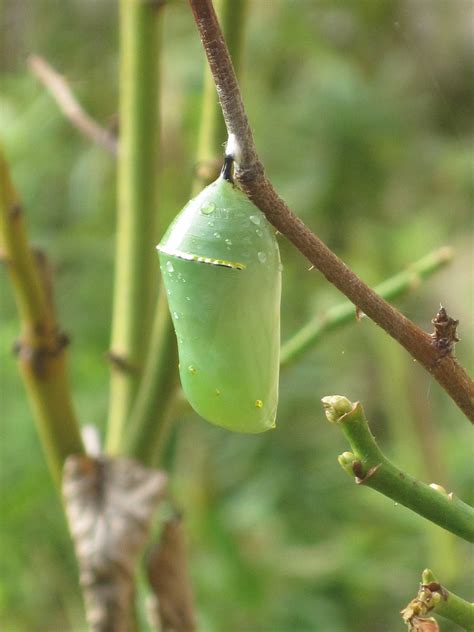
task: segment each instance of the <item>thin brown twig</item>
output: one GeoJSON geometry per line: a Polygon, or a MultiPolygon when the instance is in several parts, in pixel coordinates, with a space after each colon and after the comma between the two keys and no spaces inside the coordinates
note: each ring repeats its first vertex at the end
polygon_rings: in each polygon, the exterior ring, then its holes
{"type": "Polygon", "coordinates": [[[278,195],[265,175],[263,166],[258,156],[233,67],[211,0],[189,0],[214,79],[222,109],[237,166],[237,178],[242,188],[278,231],[287,237],[321,273],[362,311],[396,340],[433,376],[470,420],[474,423],[474,382],[451,354],[441,353],[430,336],[379,296],[360,279],[295,215],[278,195]]]}
{"type": "Polygon", "coordinates": [[[84,136],[103,147],[115,156],[118,152],[118,142],[115,136],[109,131],[101,126],[86,113],[73,94],[65,78],[54,69],[46,60],[39,56],[35,55],[31,55],[28,59],[28,65],[31,71],[40,82],[45,86],[57,103],[59,107],[65,116],[84,136]]]}

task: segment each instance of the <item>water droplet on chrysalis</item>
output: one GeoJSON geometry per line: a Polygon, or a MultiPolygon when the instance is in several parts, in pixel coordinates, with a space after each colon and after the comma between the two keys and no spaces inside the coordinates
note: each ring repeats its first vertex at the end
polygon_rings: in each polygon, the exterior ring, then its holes
{"type": "Polygon", "coordinates": [[[166,264],[166,268],[168,272],[172,273],[174,270],[174,269],[173,265],[171,261],[168,261],[166,264]]]}
{"type": "Polygon", "coordinates": [[[225,239],[225,243],[230,246],[231,244],[232,246],[232,241],[229,239],[225,239]]]}
{"type": "Polygon", "coordinates": [[[251,215],[249,218],[250,221],[256,225],[260,225],[261,222],[261,218],[260,217],[255,215],[251,215]]]}
{"type": "Polygon", "coordinates": [[[267,256],[265,252],[261,251],[259,251],[257,255],[259,260],[261,263],[265,263],[267,259],[267,256]]]}
{"type": "Polygon", "coordinates": [[[262,237],[263,236],[263,232],[259,229],[258,230],[257,228],[256,233],[259,237],[262,237]]]}
{"type": "Polygon", "coordinates": [[[214,232],[214,236],[216,239],[220,239],[221,238],[221,234],[217,232],[214,232]]]}
{"type": "Polygon", "coordinates": [[[207,215],[208,215],[212,214],[215,210],[216,207],[214,203],[209,203],[202,205],[200,210],[202,214],[207,215]]]}

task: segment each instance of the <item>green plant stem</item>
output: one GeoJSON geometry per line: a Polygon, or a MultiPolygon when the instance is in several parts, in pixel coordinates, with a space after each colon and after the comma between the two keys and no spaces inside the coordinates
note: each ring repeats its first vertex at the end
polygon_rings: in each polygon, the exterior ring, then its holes
{"type": "Polygon", "coordinates": [[[168,410],[176,390],[177,379],[177,354],[176,343],[171,321],[169,314],[164,286],[161,285],[154,324],[142,383],[133,407],[129,422],[129,432],[125,434],[123,449],[125,453],[138,459],[146,465],[154,465],[157,444],[165,439],[164,435],[170,427],[167,422],[169,415],[168,410]]]}
{"type": "Polygon", "coordinates": [[[72,402],[67,372],[66,349],[67,338],[60,332],[56,320],[52,298],[49,272],[44,255],[34,254],[30,248],[20,203],[9,174],[6,161],[0,152],[0,239],[16,301],[21,324],[21,336],[16,348],[20,369],[34,414],[38,430],[49,467],[56,484],[60,485],[63,463],[67,456],[84,452],[79,429],[72,402]]]}
{"type": "MultiPolygon", "coordinates": [[[[425,396],[425,377],[422,372],[414,371],[400,347],[392,344],[380,344],[380,333],[373,326],[367,337],[364,336],[368,346],[367,351],[376,367],[390,367],[390,371],[379,371],[373,382],[373,389],[378,391],[379,401],[396,401],[398,405],[385,407],[384,412],[387,429],[385,439],[391,447],[391,455],[396,464],[402,459],[404,470],[415,473],[421,480],[430,481],[442,480],[449,485],[450,478],[445,467],[446,455],[439,444],[442,424],[437,424],[433,416],[430,399],[425,396]]],[[[427,524],[425,531],[425,553],[428,558],[434,560],[443,570],[443,576],[447,581],[458,575],[460,551],[456,536],[432,524],[427,524]]]]}
{"type": "Polygon", "coordinates": [[[422,579],[417,596],[410,602],[406,608],[402,610],[402,618],[408,625],[410,630],[418,630],[417,623],[418,618],[423,618],[431,614],[439,615],[453,622],[461,627],[465,630],[472,632],[474,629],[474,604],[470,603],[448,590],[440,584],[430,569],[425,569],[422,574],[422,579]]]}
{"type": "MultiPolygon", "coordinates": [[[[216,179],[222,165],[222,159],[224,144],[227,137],[227,132],[222,112],[217,96],[215,84],[210,71],[207,66],[205,72],[203,97],[196,166],[196,174],[193,184],[192,194],[196,195],[202,188],[216,179]]],[[[239,78],[241,68],[242,58],[244,29],[248,0],[215,0],[214,4],[231,57],[235,72],[239,78]]]]}
{"type": "Polygon", "coordinates": [[[474,604],[468,602],[457,595],[449,591],[445,591],[445,598],[439,601],[434,610],[435,614],[439,615],[461,626],[466,630],[473,631],[474,629],[474,604]]]}
{"type": "MultiPolygon", "coordinates": [[[[175,338],[164,291],[160,291],[155,311],[154,322],[143,377],[133,405],[128,423],[128,431],[122,434],[122,452],[139,460],[147,465],[155,464],[163,452],[175,415],[178,377],[177,372],[177,352],[175,338]]],[[[211,74],[207,68],[206,74],[200,126],[196,176],[192,186],[193,193],[196,193],[218,176],[222,163],[223,147],[227,134],[211,74]]],[[[219,0],[216,4],[236,69],[240,70],[242,51],[243,33],[247,0],[219,0]]]]}
{"type": "Polygon", "coordinates": [[[347,452],[339,457],[339,463],[348,474],[355,475],[357,484],[363,484],[376,490],[445,529],[470,542],[474,542],[474,509],[452,494],[447,494],[440,486],[436,489],[416,479],[400,470],[389,461],[378,447],[370,431],[362,406],[358,401],[354,405],[346,398],[338,395],[322,398],[328,420],[337,423],[350,443],[353,452],[347,452]]]}
{"type": "Polygon", "coordinates": [[[443,600],[439,602],[435,609],[435,614],[442,616],[462,627],[466,630],[472,632],[474,629],[474,604],[468,602],[451,592],[448,592],[446,601],[443,600]]]}
{"type": "Polygon", "coordinates": [[[118,453],[123,439],[124,427],[140,382],[143,370],[143,362],[151,330],[152,309],[156,299],[156,281],[155,266],[156,166],[158,151],[159,125],[159,84],[158,77],[162,3],[139,0],[120,0],[120,148],[118,156],[118,213],[116,247],[116,261],[111,350],[112,369],[107,450],[118,453]]]}
{"type": "MultiPolygon", "coordinates": [[[[355,306],[349,301],[345,301],[328,310],[323,316],[318,316],[306,324],[281,346],[281,366],[290,364],[311,348],[329,332],[355,320],[355,306]]],[[[403,271],[388,279],[373,289],[378,295],[386,300],[392,300],[418,287],[421,282],[446,265],[452,260],[453,254],[450,248],[445,247],[437,250],[427,255],[403,271]]]]}

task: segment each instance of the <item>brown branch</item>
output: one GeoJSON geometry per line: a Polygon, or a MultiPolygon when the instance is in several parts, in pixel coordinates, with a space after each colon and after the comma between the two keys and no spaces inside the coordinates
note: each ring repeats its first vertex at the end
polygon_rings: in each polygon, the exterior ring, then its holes
{"type": "Polygon", "coordinates": [[[116,137],[109,131],[101,126],[85,112],[74,96],[65,78],[61,75],[41,57],[36,55],[31,55],[28,59],[28,65],[31,71],[35,76],[48,90],[67,119],[87,138],[100,145],[115,156],[118,152],[118,143],[116,137]]]}
{"type": "Polygon", "coordinates": [[[430,336],[379,296],[351,271],[288,207],[278,195],[265,175],[263,166],[257,154],[235,74],[211,0],[189,0],[215,82],[230,140],[227,150],[235,156],[237,170],[236,176],[242,188],[278,231],[287,237],[321,273],[362,311],[396,340],[433,376],[472,422],[474,422],[474,383],[467,373],[451,355],[441,351],[430,336]]]}

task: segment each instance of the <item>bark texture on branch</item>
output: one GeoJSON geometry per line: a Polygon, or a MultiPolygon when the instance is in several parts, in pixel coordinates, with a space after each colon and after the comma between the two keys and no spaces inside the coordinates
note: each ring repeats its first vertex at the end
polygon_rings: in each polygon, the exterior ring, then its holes
{"type": "Polygon", "coordinates": [[[164,493],[167,478],[162,472],[144,467],[135,461],[122,457],[111,458],[104,456],[93,458],[89,456],[70,456],[65,463],[63,482],[63,493],[68,521],[80,569],[80,581],[84,595],[88,625],[92,632],[136,632],[134,601],[134,572],[137,558],[146,540],[154,513],[164,493]]]}
{"type": "Polygon", "coordinates": [[[353,272],[293,213],[279,196],[265,175],[263,166],[258,156],[233,67],[211,0],[189,0],[215,82],[229,136],[229,145],[237,166],[237,178],[244,191],[265,214],[274,227],[291,241],[321,273],[362,311],[396,340],[435,378],[474,424],[474,382],[451,355],[441,352],[430,335],[422,330],[374,292],[353,272]]]}

